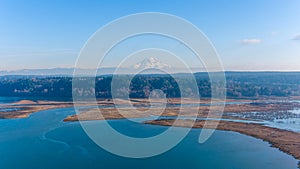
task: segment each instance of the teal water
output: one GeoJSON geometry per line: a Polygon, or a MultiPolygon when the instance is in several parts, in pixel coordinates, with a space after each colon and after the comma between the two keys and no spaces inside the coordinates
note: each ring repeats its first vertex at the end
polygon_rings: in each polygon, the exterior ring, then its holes
{"type": "MultiPolygon", "coordinates": [[[[23,119],[14,119],[0,120],[0,169],[102,169],[144,169],[165,168],[180,169],[184,168],[191,169],[257,169],[261,168],[268,169],[296,169],[298,161],[275,148],[270,147],[268,143],[258,139],[233,132],[223,131],[216,131],[208,141],[203,144],[197,142],[201,129],[192,129],[188,135],[179,145],[167,152],[158,156],[142,159],[132,159],[116,156],[98,147],[84,132],[78,122],[70,123],[65,123],[61,121],[67,116],[75,113],[72,108],[64,108],[62,109],[48,110],[32,114],[29,118],[23,119]]],[[[149,125],[131,122],[127,120],[115,120],[110,122],[112,126],[127,135],[139,137],[146,137],[154,135],[164,131],[168,127],[149,125]]],[[[85,122],[91,125],[99,122],[85,122]]],[[[178,128],[179,133],[182,128],[178,128]]]]}

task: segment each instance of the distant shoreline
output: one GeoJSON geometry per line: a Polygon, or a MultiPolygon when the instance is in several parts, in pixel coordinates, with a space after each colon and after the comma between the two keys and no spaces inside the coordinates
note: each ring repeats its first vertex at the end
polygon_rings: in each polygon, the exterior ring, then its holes
{"type": "MultiPolygon", "coordinates": [[[[204,121],[198,119],[193,127],[189,120],[178,120],[178,123],[174,124],[174,119],[167,119],[171,116],[173,117],[179,115],[179,107],[167,107],[162,113],[160,108],[153,108],[149,109],[149,99],[140,99],[124,100],[118,99],[112,100],[108,100],[98,100],[96,105],[95,103],[83,102],[75,105],[78,106],[101,106],[100,111],[102,116],[99,116],[99,108],[84,108],[80,110],[80,113],[69,116],[64,119],[65,122],[71,122],[80,120],[85,121],[96,120],[134,118],[139,118],[153,116],[162,116],[167,117],[162,120],[146,121],[145,124],[168,126],[174,125],[180,127],[186,127],[203,128],[204,121]],[[114,108],[115,103],[125,106],[119,109],[114,108]],[[136,113],[133,109],[129,107],[132,104],[141,113],[136,113]],[[122,114],[118,113],[121,109],[122,114]]],[[[267,141],[273,146],[290,155],[291,155],[300,161],[300,133],[279,129],[269,127],[258,124],[246,123],[227,121],[220,121],[217,128],[219,130],[233,131],[237,132],[267,141]]],[[[227,103],[224,109],[224,113],[229,112],[241,113],[244,112],[266,112],[287,111],[292,110],[295,108],[300,108],[300,102],[272,102],[277,99],[275,98],[264,99],[260,100],[254,100],[229,99],[225,102],[227,103]]],[[[65,108],[74,106],[72,101],[42,101],[22,100],[17,102],[9,104],[1,104],[2,108],[6,109],[18,108],[14,111],[0,112],[0,119],[22,118],[26,118],[31,114],[39,111],[58,108],[65,108]]],[[[210,107],[210,99],[204,99],[198,100],[188,99],[172,98],[168,100],[168,104],[172,105],[183,104],[191,105],[196,104],[201,105],[198,112],[197,107],[189,106],[183,107],[183,112],[182,116],[193,117],[206,118],[210,110],[217,107],[215,106],[210,107]]],[[[222,118],[246,120],[254,120],[229,116],[216,116],[213,118],[222,118]]],[[[156,103],[161,103],[161,100],[155,100],[156,103]]],[[[208,122],[212,123],[215,121],[211,120],[208,122]]],[[[283,98],[277,98],[280,100],[283,98]]]]}
{"type": "MultiPolygon", "coordinates": [[[[88,72],[92,75],[94,75],[95,69],[75,68],[47,68],[43,69],[27,69],[5,70],[0,70],[0,76],[59,76],[57,77],[66,76],[73,76],[74,70],[75,69],[80,72],[84,75],[88,72]]],[[[211,73],[217,72],[232,73],[300,73],[300,70],[226,70],[222,71],[213,71],[208,73],[211,73]]],[[[95,70],[102,73],[97,74],[97,76],[103,76],[110,75],[114,74],[114,70],[119,69],[121,68],[111,67],[104,67],[106,68],[102,68],[95,70]]],[[[190,68],[193,69],[192,73],[194,74],[201,73],[207,73],[209,72],[203,70],[203,71],[199,70],[199,68],[190,68]]],[[[134,70],[123,68],[125,73],[119,75],[133,75],[136,73],[130,73],[130,71],[134,71],[134,70]]],[[[173,72],[170,74],[186,74],[191,72],[187,72],[177,71],[178,72],[173,72]]],[[[155,74],[158,72],[152,72],[148,73],[146,74],[155,74]]]]}

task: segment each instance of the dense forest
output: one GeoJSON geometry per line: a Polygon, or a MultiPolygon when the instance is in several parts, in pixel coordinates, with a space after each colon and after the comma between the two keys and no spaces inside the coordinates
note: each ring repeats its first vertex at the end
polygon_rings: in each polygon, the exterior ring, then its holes
{"type": "MultiPolygon", "coordinates": [[[[211,83],[208,77],[207,73],[196,73],[192,75],[186,74],[164,75],[155,74],[151,75],[137,75],[133,77],[130,75],[120,75],[116,76],[108,75],[95,77],[95,89],[86,89],[80,94],[87,95],[91,95],[95,94],[97,98],[112,98],[111,87],[111,83],[114,77],[116,82],[114,97],[123,97],[129,94],[130,98],[142,98],[149,97],[150,92],[155,89],[159,89],[163,91],[167,97],[184,97],[190,95],[198,96],[194,93],[198,91],[201,97],[211,97],[211,83]],[[191,85],[195,81],[197,85],[191,85]],[[129,89],[125,86],[129,84],[129,89]]],[[[249,97],[272,96],[300,96],[300,72],[226,72],[226,91],[227,97],[238,98],[249,97]]],[[[0,96],[34,97],[61,98],[72,98],[72,77],[64,76],[59,77],[53,76],[0,76],[0,96]]],[[[89,77],[81,77],[80,79],[85,83],[89,83],[89,77]]],[[[215,84],[216,90],[218,90],[218,86],[222,86],[221,82],[216,82],[221,84],[215,84]]]]}

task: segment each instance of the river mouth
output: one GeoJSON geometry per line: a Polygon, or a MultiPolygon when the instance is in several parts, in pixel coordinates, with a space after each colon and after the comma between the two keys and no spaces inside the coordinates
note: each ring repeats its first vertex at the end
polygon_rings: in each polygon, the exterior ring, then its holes
{"type": "MultiPolygon", "coordinates": [[[[169,151],[154,157],[143,159],[132,159],[116,156],[96,145],[87,135],[82,128],[80,123],[87,123],[91,125],[106,122],[102,120],[96,120],[80,122],[64,122],[63,120],[68,116],[76,114],[73,107],[67,108],[57,108],[40,111],[30,114],[29,118],[13,119],[0,119],[0,159],[3,159],[0,164],[0,168],[26,168],[30,169],[35,168],[56,168],[60,169],[71,168],[135,168],[203,168],[209,169],[220,168],[267,168],[278,169],[285,168],[296,169],[298,161],[293,157],[275,148],[270,147],[270,143],[232,131],[225,131],[217,130],[213,136],[205,144],[199,144],[198,139],[201,129],[192,129],[185,139],[179,144],[169,151]],[[35,160],[38,153],[41,163],[35,160]],[[19,163],[14,162],[17,158],[19,163]],[[12,150],[11,151],[11,147],[16,147],[12,150]]],[[[224,117],[213,117],[211,118],[187,116],[180,116],[179,119],[184,120],[202,120],[239,123],[263,125],[270,126],[273,121],[280,125],[270,127],[290,130],[297,127],[297,121],[299,114],[297,109],[293,111],[282,111],[277,113],[271,112],[251,112],[245,113],[225,112],[224,117]]],[[[146,138],[155,136],[162,133],[169,128],[166,126],[156,126],[143,123],[149,120],[177,119],[177,116],[166,116],[153,116],[138,117],[126,119],[107,119],[106,121],[118,132],[130,137],[141,138],[146,138]]],[[[79,107],[79,109],[84,111],[95,108],[114,109],[115,105],[102,103],[98,106],[92,105],[79,107]]],[[[188,103],[181,105],[185,108],[199,106],[204,108],[210,104],[201,104],[188,103]]],[[[232,107],[238,105],[248,105],[253,106],[247,102],[232,102],[226,104],[232,107]]],[[[8,113],[15,111],[14,107],[0,107],[4,111],[8,113]]],[[[175,109],[181,106],[180,104],[166,105],[175,109]]],[[[144,108],[144,104],[136,104],[136,108],[144,108]]],[[[180,133],[183,128],[176,127],[176,132],[180,133]]],[[[41,102],[38,106],[50,104],[47,102],[41,102]]],[[[127,104],[119,106],[125,109],[129,108],[127,104]]],[[[21,108],[27,105],[16,106],[16,108],[21,108]]],[[[152,108],[159,108],[159,103],[152,108]]],[[[54,105],[59,104],[56,102],[49,102],[54,105]]]]}
{"type": "MultiPolygon", "coordinates": [[[[126,169],[139,168],[153,169],[154,168],[173,168],[177,169],[186,168],[192,169],[197,168],[213,169],[218,168],[255,168],[278,169],[286,168],[293,169],[297,168],[297,161],[293,157],[282,152],[275,148],[270,147],[270,144],[261,140],[234,132],[224,131],[216,131],[212,138],[202,145],[196,141],[202,129],[193,129],[183,141],[171,150],[165,153],[154,157],[143,159],[132,159],[116,156],[104,150],[96,145],[85,133],[81,127],[79,122],[67,123],[61,121],[67,116],[75,113],[73,108],[60,108],[33,113],[29,118],[11,120],[13,119],[0,120],[0,168],[23,168],[28,169],[37,168],[55,168],[59,169],[72,168],[87,168],[91,169],[102,168],[122,168],[126,169]]],[[[128,120],[111,120],[112,125],[122,128],[121,132],[130,136],[149,137],[164,131],[169,127],[161,126],[156,126],[135,122],[129,124],[128,120]],[[122,126],[128,126],[124,129],[122,126]]],[[[104,121],[86,121],[92,125],[97,123],[101,123],[104,121]]],[[[177,128],[177,132],[180,132],[181,128],[177,128]]],[[[148,119],[140,119],[141,122],[148,119]]]]}

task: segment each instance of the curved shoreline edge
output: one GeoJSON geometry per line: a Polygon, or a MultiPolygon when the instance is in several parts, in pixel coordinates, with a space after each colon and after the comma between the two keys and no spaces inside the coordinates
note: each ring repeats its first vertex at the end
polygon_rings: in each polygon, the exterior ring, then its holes
{"type": "MultiPolygon", "coordinates": [[[[296,159],[299,160],[298,164],[298,168],[300,168],[300,133],[284,130],[273,128],[267,126],[263,126],[259,124],[248,123],[234,122],[224,121],[220,121],[218,125],[217,130],[231,131],[236,132],[243,134],[269,142],[271,146],[279,149],[279,150],[292,156],[296,159]]],[[[144,124],[158,125],[165,126],[188,127],[197,128],[203,128],[205,122],[208,124],[206,128],[211,129],[217,121],[210,121],[198,120],[194,123],[193,121],[189,120],[182,120],[180,119],[176,121],[176,123],[174,119],[162,119],[156,120],[145,121],[144,124]]]]}
{"type": "MultiPolygon", "coordinates": [[[[251,136],[269,142],[273,148],[275,147],[299,160],[300,159],[300,133],[278,129],[257,124],[246,123],[225,121],[221,121],[218,125],[218,130],[232,131],[251,136]]],[[[150,114],[145,113],[135,114],[129,109],[124,108],[126,113],[122,115],[118,113],[115,108],[109,107],[111,108],[101,108],[104,118],[100,118],[97,116],[98,110],[90,109],[83,110],[83,113],[68,116],[62,121],[69,122],[83,120],[97,120],[131,118],[147,117],[151,115],[178,116],[178,112],[177,108],[167,108],[162,115],[153,108],[150,114]]],[[[10,112],[0,112],[0,119],[22,118],[26,118],[31,114],[39,111],[57,108],[73,107],[74,106],[72,102],[45,101],[39,101],[35,102],[30,100],[20,100],[22,101],[7,105],[2,105],[6,108],[19,108],[19,110],[10,112]]],[[[231,100],[227,100],[227,103],[231,102],[233,103],[238,102],[238,104],[229,104],[225,106],[224,112],[235,112],[237,113],[258,111],[267,112],[291,110],[295,108],[300,108],[300,103],[278,102],[266,102],[262,100],[254,102],[249,100],[231,100]]],[[[166,126],[190,127],[197,128],[203,128],[204,122],[203,120],[197,120],[195,124],[191,124],[189,120],[180,120],[174,125],[174,119],[170,119],[166,118],[161,120],[147,121],[143,123],[148,124],[166,126]]],[[[187,108],[185,115],[195,117],[207,117],[207,113],[210,107],[206,105],[202,105],[199,112],[195,111],[192,106],[187,108]]],[[[79,105],[84,106],[112,106],[115,104],[111,101],[106,100],[100,101],[95,105],[88,102],[84,102],[79,105]]],[[[133,104],[142,109],[148,110],[145,106],[149,104],[147,100],[143,99],[135,99],[133,104]]],[[[199,103],[192,100],[185,100],[185,104],[190,104],[199,103]]],[[[128,105],[128,101],[120,100],[116,100],[120,104],[128,105]]],[[[178,104],[180,100],[173,99],[171,103],[174,104],[178,104]]],[[[207,104],[210,100],[205,100],[200,103],[207,104]]],[[[299,161],[298,168],[300,168],[300,161],[299,161]]],[[[208,121],[213,124],[213,120],[208,121]]],[[[234,116],[229,118],[234,119],[234,116]]]]}

